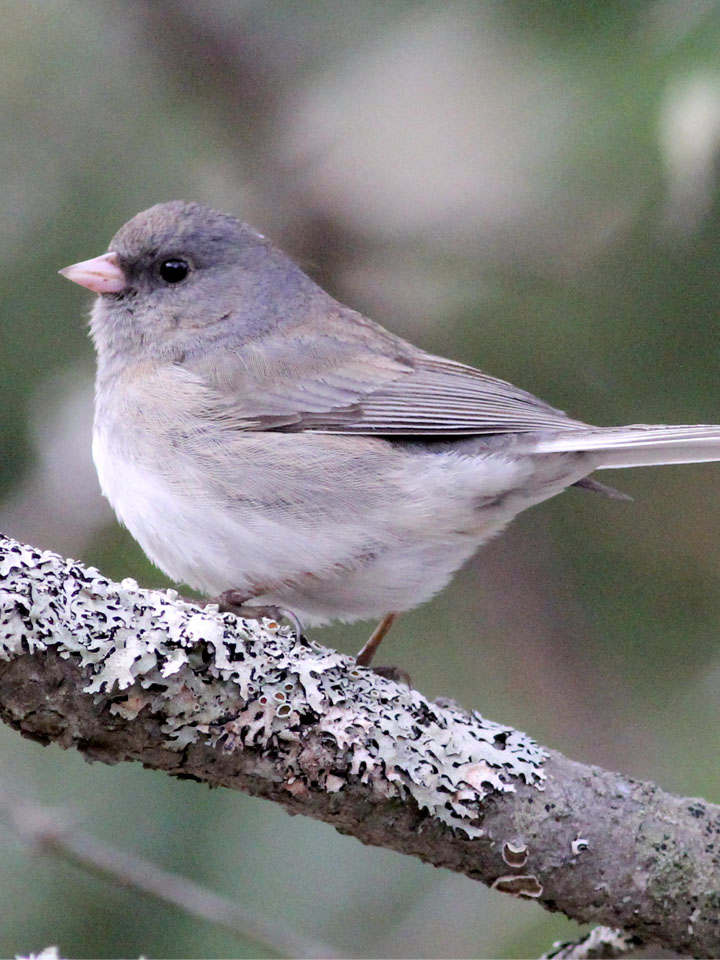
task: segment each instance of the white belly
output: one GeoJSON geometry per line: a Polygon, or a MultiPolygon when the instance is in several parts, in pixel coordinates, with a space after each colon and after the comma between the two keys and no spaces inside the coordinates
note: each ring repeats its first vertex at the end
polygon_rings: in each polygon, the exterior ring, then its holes
{"type": "Polygon", "coordinates": [[[133,452],[132,438],[127,434],[122,445],[97,428],[93,440],[93,454],[103,492],[149,558],[172,578],[213,596],[233,587],[250,597],[290,608],[309,626],[337,619],[348,621],[375,617],[416,606],[441,589],[461,564],[523,508],[554,494],[584,473],[575,463],[569,470],[547,469],[547,464],[562,465],[561,456],[538,462],[530,457],[512,458],[498,453],[463,457],[452,452],[415,454],[377,441],[302,434],[248,434],[232,437],[232,455],[203,461],[199,453],[169,452],[170,460],[152,468],[133,452]]]}

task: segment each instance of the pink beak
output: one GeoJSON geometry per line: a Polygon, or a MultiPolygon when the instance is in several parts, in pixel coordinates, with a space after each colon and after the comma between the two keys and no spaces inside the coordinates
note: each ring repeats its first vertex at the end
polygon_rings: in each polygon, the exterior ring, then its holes
{"type": "Polygon", "coordinates": [[[110,252],[98,257],[71,265],[58,271],[62,276],[99,294],[108,293],[119,293],[127,288],[127,279],[119,264],[119,259],[116,253],[110,252]]]}

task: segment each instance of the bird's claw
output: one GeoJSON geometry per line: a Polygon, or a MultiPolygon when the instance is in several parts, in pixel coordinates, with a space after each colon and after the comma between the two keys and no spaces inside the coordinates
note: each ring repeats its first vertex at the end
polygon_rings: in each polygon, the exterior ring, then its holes
{"type": "Polygon", "coordinates": [[[405,685],[409,688],[412,688],[412,681],[408,672],[401,668],[396,666],[378,666],[369,668],[379,676],[405,685]]]}
{"type": "Polygon", "coordinates": [[[220,611],[231,613],[240,618],[258,620],[264,618],[275,620],[287,619],[291,624],[297,640],[300,641],[303,637],[303,628],[300,620],[294,612],[286,608],[275,605],[258,605],[247,602],[248,598],[232,588],[206,603],[217,603],[220,611]]]}

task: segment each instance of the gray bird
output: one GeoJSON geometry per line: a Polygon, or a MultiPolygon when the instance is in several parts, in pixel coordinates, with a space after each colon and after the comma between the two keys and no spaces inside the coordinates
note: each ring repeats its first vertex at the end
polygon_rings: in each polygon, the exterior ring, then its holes
{"type": "Polygon", "coordinates": [[[157,205],[135,216],[115,235],[106,254],[61,270],[62,275],[98,293],[90,325],[98,357],[93,454],[103,492],[150,559],[173,579],[222,598],[225,606],[248,614],[247,600],[293,612],[307,625],[381,617],[381,623],[357,658],[366,665],[396,615],[431,598],[484,542],[500,532],[515,515],[575,484],[603,490],[588,475],[598,469],[720,460],[720,425],[595,427],[569,417],[529,393],[464,364],[427,353],[333,299],[261,235],[232,217],[198,204],[178,201],[157,205]]]}

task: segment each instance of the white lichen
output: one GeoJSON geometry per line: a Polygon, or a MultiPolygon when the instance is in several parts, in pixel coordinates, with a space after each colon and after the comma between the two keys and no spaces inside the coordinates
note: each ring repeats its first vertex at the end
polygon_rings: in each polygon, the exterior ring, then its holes
{"type": "Polygon", "coordinates": [[[507,841],[503,844],[502,853],[502,857],[506,864],[514,869],[519,869],[523,867],[528,859],[529,853],[527,845],[518,841],[515,842],[507,841]]]}
{"type": "Polygon", "coordinates": [[[25,956],[16,955],[16,960],[61,960],[57,946],[48,946],[36,954],[32,953],[25,956]]]}
{"type": "Polygon", "coordinates": [[[632,934],[622,930],[605,926],[597,926],[584,936],[574,941],[556,941],[548,952],[542,955],[541,960],[588,960],[599,957],[612,958],[617,958],[636,951],[641,944],[638,938],[632,934]]]}
{"type": "Polygon", "coordinates": [[[91,677],[84,690],[90,695],[119,694],[111,709],[129,720],[146,708],[166,718],[162,729],[170,746],[179,750],[201,738],[229,750],[248,748],[282,758],[291,794],[314,785],[336,793],[343,789],[342,772],[371,786],[380,796],[410,796],[432,816],[472,837],[480,835],[481,800],[493,791],[512,792],[518,779],[542,788],[544,751],[524,734],[448,705],[438,706],[416,692],[359,667],[353,659],[296,637],[273,621],[243,621],[210,607],[202,610],[177,598],[177,593],[143,590],[133,581],[111,582],[94,569],[8,539],[0,539],[0,658],[7,659],[53,646],[65,658],[76,655],[91,677]],[[323,769],[324,756],[333,755],[332,769],[323,769]],[[228,718],[229,701],[235,706],[228,718]]]}

